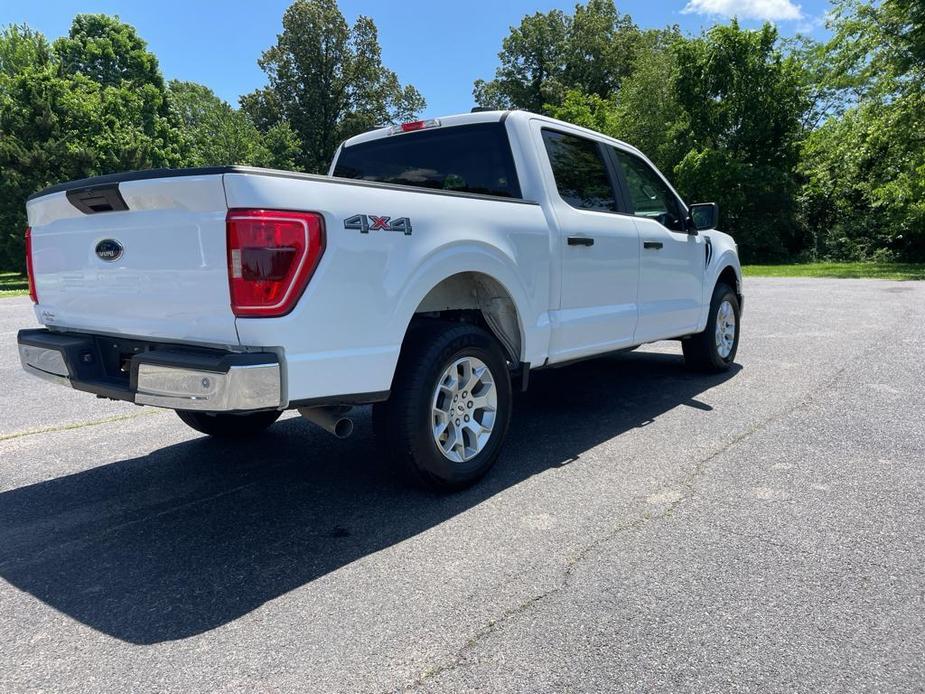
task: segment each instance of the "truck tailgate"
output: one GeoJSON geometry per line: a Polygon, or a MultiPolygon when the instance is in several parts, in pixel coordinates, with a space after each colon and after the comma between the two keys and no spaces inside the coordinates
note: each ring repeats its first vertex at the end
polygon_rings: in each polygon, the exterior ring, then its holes
{"type": "Polygon", "coordinates": [[[40,195],[27,203],[31,235],[33,272],[38,298],[35,314],[47,326],[99,333],[223,345],[238,345],[228,286],[225,220],[227,210],[221,173],[92,184],[82,188],[40,195]]]}

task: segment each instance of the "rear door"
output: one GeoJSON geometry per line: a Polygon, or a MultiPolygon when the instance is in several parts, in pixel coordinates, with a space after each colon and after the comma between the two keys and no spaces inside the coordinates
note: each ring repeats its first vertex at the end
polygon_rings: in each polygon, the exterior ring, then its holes
{"type": "Polygon", "coordinates": [[[554,319],[550,348],[550,361],[557,362],[622,348],[632,343],[637,317],[637,286],[639,270],[639,236],[633,217],[619,213],[615,174],[607,158],[603,144],[575,133],[539,126],[538,138],[542,143],[548,168],[546,175],[550,201],[558,229],[553,241],[561,261],[560,301],[554,319]]]}
{"type": "Polygon", "coordinates": [[[33,266],[39,303],[35,310],[40,321],[51,327],[98,333],[222,345],[238,344],[228,285],[225,224],[226,204],[221,174],[191,175],[100,184],[43,195],[28,201],[27,208],[31,230],[33,266]]]}
{"type": "Polygon", "coordinates": [[[638,343],[678,336],[695,331],[700,317],[705,263],[704,239],[701,235],[689,234],[686,229],[686,208],[662,177],[642,158],[621,148],[609,147],[623,179],[630,209],[634,213],[640,241],[638,317],[635,339],[638,343]]]}

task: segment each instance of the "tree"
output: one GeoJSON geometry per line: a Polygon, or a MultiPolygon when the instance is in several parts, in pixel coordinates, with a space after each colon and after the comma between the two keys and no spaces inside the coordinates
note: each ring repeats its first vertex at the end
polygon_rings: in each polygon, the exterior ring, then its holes
{"type": "Polygon", "coordinates": [[[925,6],[912,0],[884,0],[880,3],[842,0],[836,2],[830,27],[834,35],[825,48],[828,58],[819,81],[828,89],[848,95],[841,98],[848,105],[840,117],[830,119],[809,135],[805,144],[800,169],[805,179],[800,195],[802,216],[815,237],[818,254],[832,258],[925,260],[925,6]]]}
{"type": "Polygon", "coordinates": [[[498,56],[501,63],[496,72],[495,79],[489,82],[479,80],[475,82],[473,96],[479,105],[486,108],[519,108],[541,113],[547,104],[559,104],[563,98],[566,88],[564,82],[564,70],[567,39],[570,23],[566,15],[558,9],[546,13],[538,13],[525,17],[517,28],[512,28],[510,34],[503,40],[502,49],[498,56]]]}
{"type": "Polygon", "coordinates": [[[674,90],[685,118],[684,127],[692,147],[675,168],[675,178],[680,189],[691,199],[719,201],[723,227],[736,235],[743,261],[783,260],[800,251],[806,241],[796,220],[796,176],[803,115],[808,106],[799,65],[780,51],[776,29],[768,24],[758,31],[745,31],[734,20],[730,25],[713,27],[705,36],[674,44],[678,64],[674,90]]]}
{"type": "Polygon", "coordinates": [[[245,112],[260,131],[265,132],[277,124],[284,117],[282,113],[282,106],[273,89],[267,87],[259,89],[239,97],[239,107],[245,112]]]}
{"type": "Polygon", "coordinates": [[[625,78],[632,72],[642,34],[629,15],[621,15],[612,0],[588,0],[585,5],[576,5],[568,34],[564,80],[567,85],[606,99],[619,91],[625,78]]]}
{"type": "Polygon", "coordinates": [[[326,171],[339,141],[375,126],[412,118],[425,107],[424,100],[412,86],[401,87],[396,74],[382,65],[377,30],[371,19],[361,16],[350,28],[334,0],[296,0],[283,15],[283,30],[274,46],[265,51],[258,62],[268,76],[268,87],[241,98],[241,107],[264,132],[286,120],[299,138],[302,153],[300,162],[305,170],[315,172],[326,171]]]}
{"type": "Polygon", "coordinates": [[[131,25],[121,22],[118,18],[101,14],[81,14],[74,18],[68,36],[55,41],[54,47],[63,72],[70,75],[81,74],[104,86],[118,87],[127,84],[135,86],[150,84],[163,91],[164,85],[156,57],[147,50],[146,44],[131,25]]]}
{"type": "Polygon", "coordinates": [[[298,145],[294,134],[286,123],[282,121],[269,128],[266,134],[261,133],[244,111],[234,109],[205,86],[194,83],[174,80],[168,85],[171,104],[181,122],[188,145],[187,152],[190,166],[201,166],[242,164],[283,168],[293,167],[298,153],[298,145]]]}
{"type": "Polygon", "coordinates": [[[52,52],[50,44],[42,34],[24,25],[11,25],[0,31],[0,75],[11,77],[29,68],[40,68],[46,66],[51,62],[52,52]]]}
{"type": "Polygon", "coordinates": [[[879,8],[880,13],[875,22],[886,39],[887,58],[895,67],[898,74],[910,77],[912,82],[921,86],[925,68],[925,6],[918,0],[886,0],[879,8]]]}
{"type": "Polygon", "coordinates": [[[642,33],[630,73],[623,80],[616,106],[616,116],[618,136],[642,150],[663,171],[672,173],[691,146],[686,114],[679,101],[678,86],[678,65],[676,47],[686,40],[676,26],[663,30],[651,30],[642,33]]]}
{"type": "Polygon", "coordinates": [[[575,88],[567,92],[560,105],[556,106],[547,103],[547,111],[551,117],[605,134],[622,140],[622,133],[617,111],[616,97],[609,99],[604,99],[595,94],[587,94],[575,88]]]}
{"type": "Polygon", "coordinates": [[[623,80],[631,71],[641,33],[629,16],[619,14],[612,0],[589,0],[586,4],[576,6],[574,15],[568,15],[559,10],[527,16],[503,41],[495,78],[488,82],[476,80],[473,93],[476,102],[483,107],[524,109],[539,112],[561,105],[568,91],[577,91],[609,100],[618,91],[623,80]]]}
{"type": "Polygon", "coordinates": [[[263,147],[257,154],[254,163],[258,166],[288,171],[301,171],[302,152],[297,135],[286,121],[280,121],[262,133],[263,147]]]}
{"type": "Polygon", "coordinates": [[[546,111],[553,117],[586,127],[625,141],[641,149],[664,171],[671,172],[688,151],[684,125],[686,121],[676,95],[677,63],[672,46],[683,39],[676,26],[665,30],[651,30],[642,32],[638,38],[636,54],[629,73],[623,77],[620,89],[607,99],[575,89],[569,91],[560,105],[547,104],[546,111]]]}

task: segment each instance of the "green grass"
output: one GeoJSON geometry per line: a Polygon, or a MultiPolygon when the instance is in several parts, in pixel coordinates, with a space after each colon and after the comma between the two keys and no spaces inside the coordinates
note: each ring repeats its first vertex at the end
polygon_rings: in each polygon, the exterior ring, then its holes
{"type": "MultiPolygon", "coordinates": [[[[827,263],[818,263],[778,265],[749,265],[743,267],[744,275],[756,277],[813,277],[836,278],[872,278],[894,280],[925,280],[925,264],[856,262],[850,263],[827,263]]],[[[16,272],[0,272],[0,297],[28,295],[28,283],[26,277],[16,272]]]]}
{"type": "Polygon", "coordinates": [[[28,294],[28,282],[26,277],[16,272],[0,272],[0,297],[16,296],[28,294]]]}
{"type": "Polygon", "coordinates": [[[743,267],[744,276],[783,277],[861,278],[871,278],[893,280],[925,280],[925,264],[896,263],[854,262],[841,263],[831,262],[779,265],[749,265],[743,267]]]}

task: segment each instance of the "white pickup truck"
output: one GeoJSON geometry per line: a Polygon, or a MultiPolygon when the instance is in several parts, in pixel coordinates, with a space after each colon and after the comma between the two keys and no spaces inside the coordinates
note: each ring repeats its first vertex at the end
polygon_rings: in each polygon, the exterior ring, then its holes
{"type": "Polygon", "coordinates": [[[525,389],[530,371],[661,340],[681,339],[686,362],[697,369],[726,370],[736,355],[743,298],[740,266],[733,238],[715,230],[716,204],[685,205],[668,182],[636,148],[597,133],[529,112],[481,112],[404,124],[359,135],[341,144],[327,177],[241,167],[143,171],[87,179],[50,187],[29,198],[26,245],[31,294],[42,329],[21,330],[18,337],[21,362],[31,374],[100,396],[175,410],[185,423],[212,436],[240,436],[264,430],[289,408],[342,437],[350,432],[349,406],[374,403],[373,422],[392,458],[419,481],[442,488],[459,488],[480,478],[498,458],[512,412],[512,382],[525,389]]]}

